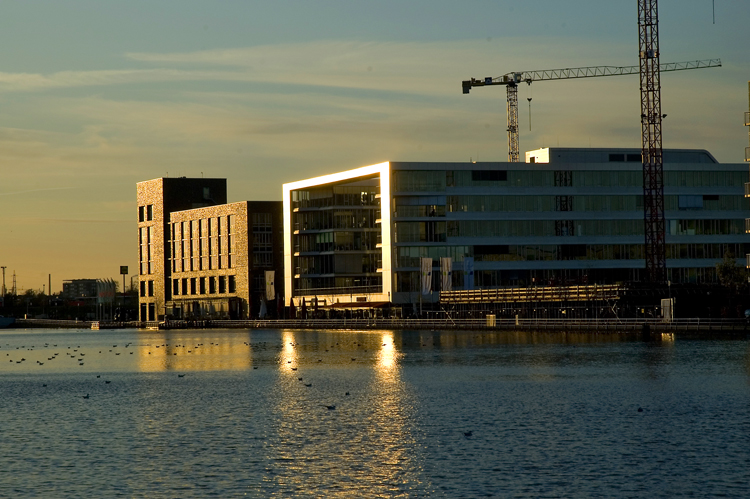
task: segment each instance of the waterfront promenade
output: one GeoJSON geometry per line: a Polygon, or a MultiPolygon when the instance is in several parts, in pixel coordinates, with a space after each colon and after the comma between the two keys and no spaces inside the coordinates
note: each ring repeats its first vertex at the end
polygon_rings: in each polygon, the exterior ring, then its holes
{"type": "Polygon", "coordinates": [[[529,318],[488,320],[484,318],[479,319],[453,319],[449,318],[421,319],[372,318],[368,319],[309,319],[277,320],[207,320],[203,321],[115,322],[65,321],[38,319],[17,319],[14,328],[66,328],[89,329],[116,329],[125,328],[148,329],[308,329],[343,330],[474,330],[543,331],[585,331],[599,333],[615,332],[694,333],[732,333],[747,335],[750,331],[750,323],[743,319],[677,319],[667,322],[661,319],[539,319],[529,318]]]}

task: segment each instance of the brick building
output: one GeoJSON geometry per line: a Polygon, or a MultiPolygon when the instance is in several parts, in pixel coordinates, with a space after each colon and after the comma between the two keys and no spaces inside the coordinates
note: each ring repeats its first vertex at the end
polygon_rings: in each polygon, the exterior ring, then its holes
{"type": "MultiPolygon", "coordinates": [[[[154,179],[137,184],[139,250],[139,316],[142,321],[161,320],[165,317],[180,318],[250,318],[260,310],[261,299],[265,298],[265,272],[272,270],[282,276],[282,206],[280,202],[243,202],[227,204],[226,179],[195,179],[182,177],[154,179]]],[[[277,291],[284,293],[280,285],[277,291]]]]}

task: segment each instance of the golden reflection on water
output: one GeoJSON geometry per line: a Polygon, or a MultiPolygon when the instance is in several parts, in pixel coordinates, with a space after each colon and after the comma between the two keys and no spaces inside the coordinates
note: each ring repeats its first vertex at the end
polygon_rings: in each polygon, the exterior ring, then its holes
{"type": "Polygon", "coordinates": [[[273,472],[263,477],[275,487],[286,490],[325,490],[325,497],[391,497],[406,475],[405,470],[414,468],[416,445],[410,430],[414,406],[405,398],[406,391],[401,376],[401,335],[391,331],[369,332],[354,332],[330,335],[311,341],[315,333],[300,331],[284,331],[273,402],[279,423],[275,433],[280,445],[273,446],[271,454],[273,472]]]}
{"type": "Polygon", "coordinates": [[[214,335],[209,331],[187,331],[152,333],[149,338],[144,338],[144,342],[136,348],[138,370],[142,372],[177,371],[197,371],[240,370],[252,368],[252,352],[249,345],[249,335],[238,334],[234,335],[214,335]]]}
{"type": "Polygon", "coordinates": [[[394,337],[393,332],[383,332],[381,339],[382,345],[377,357],[376,371],[383,377],[389,378],[394,375],[398,375],[397,354],[394,343],[394,337]]]}
{"type": "Polygon", "coordinates": [[[283,347],[280,358],[280,370],[286,374],[293,374],[298,368],[298,361],[299,363],[298,354],[296,348],[297,343],[296,341],[294,332],[290,331],[283,331],[282,334],[283,347]]]}

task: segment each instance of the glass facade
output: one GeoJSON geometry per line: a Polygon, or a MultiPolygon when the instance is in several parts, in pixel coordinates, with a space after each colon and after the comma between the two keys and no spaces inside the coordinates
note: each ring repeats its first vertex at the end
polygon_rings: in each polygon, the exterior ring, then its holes
{"type": "Polygon", "coordinates": [[[381,237],[379,176],[372,176],[351,182],[344,181],[291,191],[292,259],[292,282],[294,294],[303,296],[340,294],[377,293],[382,292],[382,277],[379,271],[382,251],[379,246],[381,237]]]}
{"type": "MultiPolygon", "coordinates": [[[[440,257],[452,258],[453,289],[464,289],[463,260],[474,259],[474,288],[544,284],[610,283],[645,278],[644,268],[642,173],[639,162],[607,164],[601,169],[567,167],[563,164],[525,165],[508,170],[482,165],[435,164],[435,169],[396,166],[392,172],[393,216],[394,292],[418,292],[420,258],[432,258],[434,271],[438,270],[440,257]]],[[[747,173],[713,163],[702,171],[683,171],[673,167],[665,171],[665,199],[668,277],[675,282],[716,282],[715,264],[728,252],[739,256],[750,252],[750,243],[745,242],[745,220],[748,212],[742,189],[747,173]]],[[[432,290],[439,290],[437,279],[432,290]]]]}

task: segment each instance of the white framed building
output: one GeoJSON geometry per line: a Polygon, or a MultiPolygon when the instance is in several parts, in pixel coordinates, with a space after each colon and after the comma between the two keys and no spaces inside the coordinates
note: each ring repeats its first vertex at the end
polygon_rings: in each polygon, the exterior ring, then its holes
{"type": "MultiPolygon", "coordinates": [[[[488,162],[478,163],[387,162],[283,185],[285,299],[316,298],[322,305],[388,302],[402,304],[437,300],[440,289],[479,289],[517,286],[610,283],[641,280],[645,275],[643,220],[642,166],[639,149],[588,149],[550,148],[527,153],[527,163],[488,162]],[[432,264],[431,294],[424,294],[422,265],[428,258],[432,264]],[[440,259],[451,267],[449,280],[440,277],[440,259]]],[[[720,164],[705,150],[665,150],[664,177],[668,279],[674,282],[716,282],[715,265],[728,251],[738,256],[750,253],[750,236],[745,233],[745,219],[750,216],[743,190],[748,168],[743,164],[720,164]]]]}

